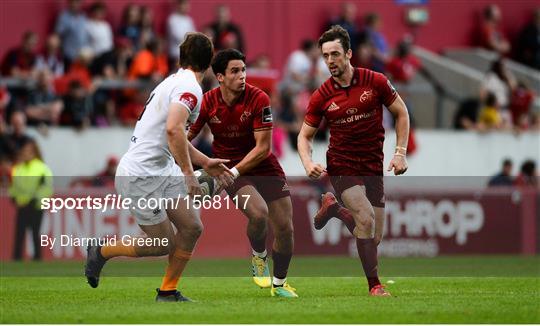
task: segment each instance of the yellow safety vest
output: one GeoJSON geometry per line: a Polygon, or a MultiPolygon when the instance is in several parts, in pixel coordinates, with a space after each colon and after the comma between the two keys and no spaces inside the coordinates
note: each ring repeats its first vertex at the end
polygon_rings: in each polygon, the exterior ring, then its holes
{"type": "Polygon", "coordinates": [[[40,210],[41,204],[41,198],[50,197],[53,193],[53,182],[52,173],[48,166],[44,162],[37,158],[36,158],[28,162],[19,163],[13,167],[12,174],[12,182],[9,188],[9,195],[14,198],[17,206],[26,206],[32,199],[36,199],[35,207],[40,210]]]}

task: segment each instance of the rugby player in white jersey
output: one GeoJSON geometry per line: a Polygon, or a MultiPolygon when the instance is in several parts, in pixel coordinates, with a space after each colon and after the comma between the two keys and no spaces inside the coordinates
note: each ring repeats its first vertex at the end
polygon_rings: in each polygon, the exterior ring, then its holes
{"type": "Polygon", "coordinates": [[[118,166],[115,181],[116,190],[124,198],[129,198],[133,201],[130,210],[148,239],[167,239],[167,241],[149,241],[141,245],[134,240],[129,246],[117,240],[116,245],[89,246],[85,272],[89,284],[94,288],[98,286],[100,273],[106,261],[114,257],[140,257],[170,255],[165,275],[155,301],[164,302],[190,301],[177,290],[179,279],[189,260],[203,228],[198,211],[188,207],[189,201],[182,200],[174,207],[152,209],[139,205],[141,197],[146,202],[151,198],[157,199],[201,195],[202,191],[197,178],[194,174],[192,163],[203,167],[209,175],[215,177],[224,185],[231,185],[233,174],[224,164],[228,160],[210,159],[192,146],[187,139],[186,132],[191,124],[195,122],[199,113],[202,96],[201,82],[204,74],[210,64],[213,54],[213,47],[210,39],[202,33],[189,33],[180,47],[180,69],[160,83],[151,93],[135,127],[128,152],[122,158],[118,166]],[[172,224],[178,229],[175,235],[172,224]]]}

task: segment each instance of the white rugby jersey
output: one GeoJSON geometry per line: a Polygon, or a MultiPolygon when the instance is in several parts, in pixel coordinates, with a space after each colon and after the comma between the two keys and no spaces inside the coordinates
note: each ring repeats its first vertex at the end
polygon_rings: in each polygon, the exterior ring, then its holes
{"type": "Polygon", "coordinates": [[[175,161],[169,149],[166,128],[166,124],[170,103],[181,103],[190,113],[186,129],[197,120],[202,99],[202,91],[194,73],[190,70],[179,69],[176,73],[171,75],[161,82],[151,93],[132,135],[129,149],[118,164],[132,176],[168,176],[172,173],[175,161]]]}

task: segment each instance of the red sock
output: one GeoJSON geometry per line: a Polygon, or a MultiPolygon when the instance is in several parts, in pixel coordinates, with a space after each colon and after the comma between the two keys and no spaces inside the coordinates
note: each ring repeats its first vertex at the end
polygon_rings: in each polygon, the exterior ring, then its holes
{"type": "Polygon", "coordinates": [[[282,279],[286,278],[288,271],[288,270],[292,255],[292,253],[286,254],[280,253],[274,250],[273,249],[272,255],[272,259],[274,263],[273,272],[274,277],[281,279],[282,279]]]}
{"type": "Polygon", "coordinates": [[[357,237],[356,241],[358,253],[363,267],[364,272],[368,281],[369,291],[375,286],[380,284],[378,277],[377,267],[378,263],[377,254],[377,246],[374,241],[374,239],[358,239],[357,237]]]}

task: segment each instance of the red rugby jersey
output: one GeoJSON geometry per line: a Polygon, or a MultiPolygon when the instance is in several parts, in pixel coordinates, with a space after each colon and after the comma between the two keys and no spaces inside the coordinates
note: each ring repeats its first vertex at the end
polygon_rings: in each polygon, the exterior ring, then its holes
{"type": "MultiPolygon", "coordinates": [[[[264,130],[271,130],[273,126],[269,95],[256,87],[246,84],[246,88],[240,98],[233,106],[229,107],[224,101],[219,86],[204,95],[199,116],[195,124],[191,126],[190,132],[197,135],[206,123],[208,124],[214,137],[212,147],[214,157],[232,160],[227,166],[233,166],[240,161],[255,147],[256,143],[253,132],[264,130]]],[[[259,164],[255,169],[263,175],[283,174],[276,157],[271,152],[268,158],[259,164]],[[263,167],[267,173],[260,171],[263,167]],[[274,171],[275,167],[280,171],[274,171]]]]}
{"type": "Polygon", "coordinates": [[[397,97],[397,93],[386,77],[382,74],[367,69],[360,68],[355,69],[350,87],[342,87],[331,77],[312,94],[305,118],[305,123],[313,127],[318,127],[323,117],[327,119],[330,131],[330,142],[327,154],[327,163],[328,167],[337,166],[344,166],[352,168],[360,175],[383,175],[383,149],[384,135],[382,106],[390,106],[397,97]]]}

